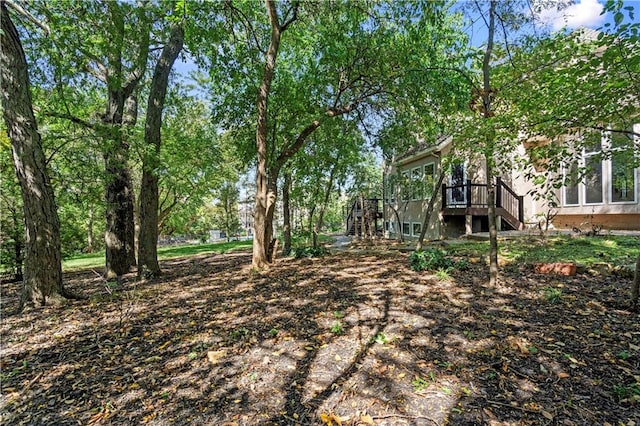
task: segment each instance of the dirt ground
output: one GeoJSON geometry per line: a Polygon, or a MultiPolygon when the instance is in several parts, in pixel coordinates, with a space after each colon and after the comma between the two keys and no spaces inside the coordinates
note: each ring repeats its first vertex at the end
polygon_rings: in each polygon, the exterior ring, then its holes
{"type": "Polygon", "coordinates": [[[406,255],[396,251],[343,251],[320,259],[279,259],[276,266],[260,274],[250,269],[250,253],[211,255],[163,262],[164,277],[155,282],[136,283],[131,275],[119,286],[104,282],[94,271],[69,274],[67,287],[89,299],[11,316],[17,305],[18,284],[2,285],[1,424],[57,425],[183,424],[214,425],[630,425],[640,424],[640,324],[638,315],[628,310],[629,278],[581,275],[570,277],[535,275],[528,265],[504,267],[501,286],[488,289],[486,268],[478,264],[446,276],[410,271],[406,255]]]}

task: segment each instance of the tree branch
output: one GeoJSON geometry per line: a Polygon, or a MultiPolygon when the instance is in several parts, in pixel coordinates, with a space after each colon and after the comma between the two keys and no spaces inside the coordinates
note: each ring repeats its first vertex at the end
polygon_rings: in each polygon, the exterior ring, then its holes
{"type": "Polygon", "coordinates": [[[9,7],[28,20],[46,32],[47,36],[51,34],[51,31],[48,25],[41,21],[36,18],[26,10],[19,4],[16,3],[12,0],[2,0],[9,7]]]}

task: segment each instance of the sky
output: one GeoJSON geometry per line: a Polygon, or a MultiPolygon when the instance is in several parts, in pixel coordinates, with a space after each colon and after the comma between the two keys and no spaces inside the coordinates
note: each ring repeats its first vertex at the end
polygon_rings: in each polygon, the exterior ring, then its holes
{"type": "Polygon", "coordinates": [[[581,27],[586,27],[594,29],[600,27],[604,24],[607,17],[606,15],[601,15],[603,4],[597,0],[578,0],[576,3],[561,11],[554,8],[544,10],[539,16],[543,22],[548,23],[553,31],[557,31],[565,27],[573,29],[581,27]]]}

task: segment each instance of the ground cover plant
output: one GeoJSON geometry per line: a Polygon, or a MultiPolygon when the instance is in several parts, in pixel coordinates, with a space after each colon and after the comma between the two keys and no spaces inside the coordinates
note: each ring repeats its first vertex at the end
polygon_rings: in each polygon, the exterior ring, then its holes
{"type": "Polygon", "coordinates": [[[454,424],[458,425],[633,424],[640,423],[640,323],[627,304],[630,279],[614,276],[582,274],[574,277],[536,275],[525,265],[507,268],[498,287],[489,288],[485,265],[470,263],[464,271],[452,269],[445,281],[429,271],[411,271],[407,254],[392,250],[341,251],[321,258],[278,258],[277,267],[259,273],[251,268],[250,252],[205,254],[162,261],[164,275],[158,281],[138,283],[128,274],[120,285],[109,284],[89,270],[66,273],[69,288],[87,295],[89,299],[10,316],[18,302],[19,284],[2,285],[2,373],[1,420],[3,424],[122,424],[303,425],[338,424],[415,425],[454,424]]]}

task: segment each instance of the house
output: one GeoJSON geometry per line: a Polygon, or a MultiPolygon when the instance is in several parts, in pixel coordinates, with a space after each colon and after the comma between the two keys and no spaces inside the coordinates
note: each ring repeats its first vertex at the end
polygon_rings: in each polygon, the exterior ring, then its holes
{"type": "MultiPolygon", "coordinates": [[[[604,132],[591,137],[585,148],[563,166],[560,178],[561,185],[554,193],[557,202],[553,205],[532,195],[535,186],[530,176],[546,173],[543,165],[537,164],[536,171],[532,165],[528,174],[514,168],[496,179],[496,205],[497,225],[499,230],[522,230],[529,227],[537,227],[545,214],[552,219],[552,226],[558,229],[587,228],[594,226],[609,229],[640,230],[640,169],[631,164],[628,153],[624,156],[617,154],[619,150],[632,144],[640,145],[640,141],[626,134],[604,132]],[[588,171],[580,177],[577,170],[588,171]]],[[[468,161],[455,162],[446,173],[442,186],[435,188],[443,157],[451,153],[452,141],[451,137],[442,137],[431,145],[419,144],[411,150],[395,158],[384,167],[383,217],[385,237],[398,238],[400,233],[406,238],[417,238],[422,230],[426,210],[432,194],[437,191],[437,203],[429,220],[425,238],[432,239],[488,231],[487,186],[483,167],[468,161]]],[[[524,143],[514,152],[515,156],[529,156],[531,146],[524,143]]],[[[633,127],[635,135],[640,134],[640,124],[633,127]]]]}

